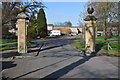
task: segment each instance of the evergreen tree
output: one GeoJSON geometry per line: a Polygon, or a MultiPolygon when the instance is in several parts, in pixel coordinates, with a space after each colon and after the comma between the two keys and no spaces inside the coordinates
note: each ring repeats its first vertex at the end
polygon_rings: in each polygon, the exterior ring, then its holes
{"type": "Polygon", "coordinates": [[[43,9],[40,9],[37,17],[37,30],[38,34],[41,38],[45,38],[47,35],[47,25],[45,13],[43,9]]]}
{"type": "Polygon", "coordinates": [[[36,19],[34,13],[31,15],[30,21],[28,25],[28,36],[31,38],[36,38],[37,36],[37,32],[36,27],[37,29],[36,23],[36,19]]]}

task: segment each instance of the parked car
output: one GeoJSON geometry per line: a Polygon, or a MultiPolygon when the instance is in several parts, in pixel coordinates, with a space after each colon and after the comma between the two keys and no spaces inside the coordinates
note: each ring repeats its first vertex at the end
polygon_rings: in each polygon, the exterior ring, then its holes
{"type": "Polygon", "coordinates": [[[97,36],[102,36],[103,32],[102,31],[98,31],[97,34],[97,36]]]}
{"type": "Polygon", "coordinates": [[[71,32],[73,33],[69,33],[68,36],[73,36],[78,34],[75,32],[71,32]]]}
{"type": "Polygon", "coordinates": [[[40,39],[40,36],[37,36],[37,39],[40,39]]]}
{"type": "Polygon", "coordinates": [[[102,34],[101,33],[97,33],[97,36],[101,36],[102,34]]]}
{"type": "Polygon", "coordinates": [[[77,33],[75,32],[70,33],[74,36],[75,35],[77,35],[77,33]]]}
{"type": "Polygon", "coordinates": [[[71,36],[73,35],[70,33],[66,35],[71,36]]]}

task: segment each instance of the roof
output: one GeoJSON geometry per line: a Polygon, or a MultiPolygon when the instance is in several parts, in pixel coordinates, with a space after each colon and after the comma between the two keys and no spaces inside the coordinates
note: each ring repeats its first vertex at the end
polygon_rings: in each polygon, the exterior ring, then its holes
{"type": "Polygon", "coordinates": [[[46,24],[49,26],[53,26],[53,24],[46,24]]]}

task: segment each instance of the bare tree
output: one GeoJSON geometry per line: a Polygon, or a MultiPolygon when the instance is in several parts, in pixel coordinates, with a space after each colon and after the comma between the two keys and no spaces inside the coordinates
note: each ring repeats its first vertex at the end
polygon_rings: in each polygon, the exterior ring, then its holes
{"type": "Polygon", "coordinates": [[[77,22],[78,26],[83,27],[84,27],[85,23],[84,24],[84,20],[88,14],[87,11],[87,5],[88,7],[87,3],[85,6],[84,4],[84,8],[85,10],[81,12],[79,16],[78,23],[77,22]]]}
{"type": "Polygon", "coordinates": [[[64,23],[60,22],[54,23],[54,26],[59,27],[72,27],[72,23],[69,21],[65,21],[67,22],[62,22],[64,23]]]}
{"type": "Polygon", "coordinates": [[[81,12],[79,16],[78,23],[77,22],[78,26],[83,27],[84,25],[84,20],[87,15],[87,11],[83,11],[85,12],[81,12]]]}
{"type": "Polygon", "coordinates": [[[2,2],[2,25],[4,26],[6,24],[11,23],[11,21],[15,21],[16,19],[17,14],[20,13],[19,9],[20,5],[24,5],[25,7],[25,12],[28,16],[32,16],[31,15],[33,12],[35,13],[38,13],[38,8],[44,8],[45,6],[41,3],[43,2],[2,2]]]}
{"type": "Polygon", "coordinates": [[[32,13],[37,14],[40,7],[41,8],[45,8],[45,6],[41,3],[43,2],[37,2],[33,1],[35,2],[2,2],[2,18],[1,16],[2,20],[2,29],[3,33],[2,31],[2,37],[5,38],[8,36],[8,38],[10,33],[8,32],[8,27],[9,27],[16,28],[16,21],[17,19],[16,20],[17,15],[21,12],[19,8],[21,5],[24,5],[24,9],[23,9],[26,14],[27,16],[28,14],[29,19],[31,17],[32,13]],[[5,26],[9,26],[7,27],[5,26]]]}
{"type": "Polygon", "coordinates": [[[72,23],[70,21],[66,21],[65,23],[64,21],[64,25],[67,27],[72,27],[72,23]]]}
{"type": "Polygon", "coordinates": [[[111,23],[115,23],[119,22],[118,18],[119,20],[118,15],[118,3],[114,2],[93,2],[91,3],[90,4],[89,2],[88,7],[90,6],[94,7],[95,10],[94,15],[98,18],[97,23],[98,21],[97,26],[97,28],[101,30],[101,28],[104,32],[105,36],[107,35],[107,27],[109,27],[109,25],[113,24],[111,23]]]}

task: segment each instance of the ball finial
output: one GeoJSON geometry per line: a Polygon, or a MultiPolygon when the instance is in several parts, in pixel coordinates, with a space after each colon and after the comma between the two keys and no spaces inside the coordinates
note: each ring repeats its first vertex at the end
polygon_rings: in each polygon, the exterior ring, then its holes
{"type": "Polygon", "coordinates": [[[92,7],[89,7],[87,10],[88,13],[91,14],[95,11],[94,10],[92,7]]]}
{"type": "Polygon", "coordinates": [[[25,6],[24,5],[20,5],[19,11],[22,12],[26,11],[25,10],[25,6]]]}

